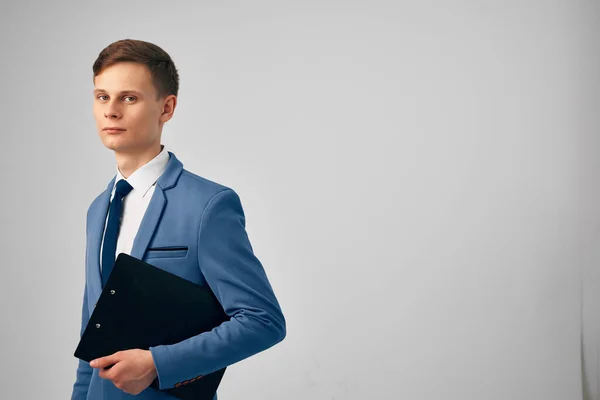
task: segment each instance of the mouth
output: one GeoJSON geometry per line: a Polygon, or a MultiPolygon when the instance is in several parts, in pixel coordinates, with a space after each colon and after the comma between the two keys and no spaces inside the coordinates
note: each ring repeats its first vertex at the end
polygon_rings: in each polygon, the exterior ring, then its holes
{"type": "Polygon", "coordinates": [[[103,131],[111,134],[118,133],[125,131],[125,129],[121,128],[117,128],[111,127],[109,128],[104,128],[103,131]]]}

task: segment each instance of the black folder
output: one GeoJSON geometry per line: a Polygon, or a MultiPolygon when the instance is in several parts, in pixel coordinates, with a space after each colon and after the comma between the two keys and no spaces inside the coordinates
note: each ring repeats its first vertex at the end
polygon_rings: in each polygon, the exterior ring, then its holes
{"type": "MultiPolygon", "coordinates": [[[[100,296],[74,354],[78,358],[89,362],[94,359],[112,354],[118,351],[137,348],[147,350],[152,346],[173,344],[207,331],[211,330],[229,318],[209,287],[199,285],[124,253],[120,253],[117,257],[110,276],[100,296]]],[[[184,384],[172,388],[161,390],[181,399],[212,400],[224,374],[226,367],[184,384]]],[[[158,377],[150,386],[158,390],[158,377]]]]}

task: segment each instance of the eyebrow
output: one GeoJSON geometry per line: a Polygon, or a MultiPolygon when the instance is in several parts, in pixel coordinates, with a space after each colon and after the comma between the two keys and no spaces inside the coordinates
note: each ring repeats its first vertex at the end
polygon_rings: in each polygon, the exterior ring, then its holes
{"type": "MultiPolygon", "coordinates": [[[[116,94],[119,95],[126,93],[134,93],[140,95],[144,94],[140,92],[135,90],[123,90],[116,94]]],[[[94,89],[93,93],[103,92],[107,92],[106,90],[99,88],[95,89],[94,89]]]]}

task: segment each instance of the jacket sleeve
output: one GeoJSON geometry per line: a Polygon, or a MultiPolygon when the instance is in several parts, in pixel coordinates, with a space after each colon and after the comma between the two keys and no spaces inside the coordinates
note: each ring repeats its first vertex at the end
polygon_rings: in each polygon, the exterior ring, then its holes
{"type": "MultiPolygon", "coordinates": [[[[86,400],[93,369],[88,362],[79,359],[76,371],[76,379],[73,387],[71,399],[74,400],[86,400]]],[[[81,317],[80,340],[81,338],[90,318],[88,307],[87,279],[86,272],[83,296],[81,317]]],[[[86,217],[86,244],[87,242],[87,228],[89,225],[89,213],[90,207],[87,212],[86,217]]],[[[87,266],[87,249],[86,247],[85,264],[83,265],[87,266]]]]}
{"type": "Polygon", "coordinates": [[[150,347],[157,371],[160,390],[174,387],[176,383],[211,373],[267,349],[283,340],[286,334],[286,323],[279,304],[262,265],[254,254],[245,229],[245,219],[240,200],[236,192],[231,189],[226,189],[214,195],[208,203],[200,219],[198,238],[198,262],[201,272],[230,319],[211,330],[174,344],[150,347]]]}
{"type": "MultiPolygon", "coordinates": [[[[74,400],[86,400],[88,390],[93,370],[89,363],[80,359],[78,365],[76,372],[76,380],[74,384],[71,399],[74,400]]],[[[80,334],[81,337],[87,325],[89,318],[87,295],[87,283],[84,288],[82,312],[80,334]]]]}

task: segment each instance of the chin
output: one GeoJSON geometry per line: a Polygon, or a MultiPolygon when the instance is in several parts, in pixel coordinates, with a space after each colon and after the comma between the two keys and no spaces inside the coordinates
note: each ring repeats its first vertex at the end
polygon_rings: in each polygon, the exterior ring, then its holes
{"type": "Polygon", "coordinates": [[[116,152],[123,151],[127,151],[131,146],[125,141],[119,139],[121,138],[113,137],[103,137],[102,141],[105,147],[116,152]]]}

